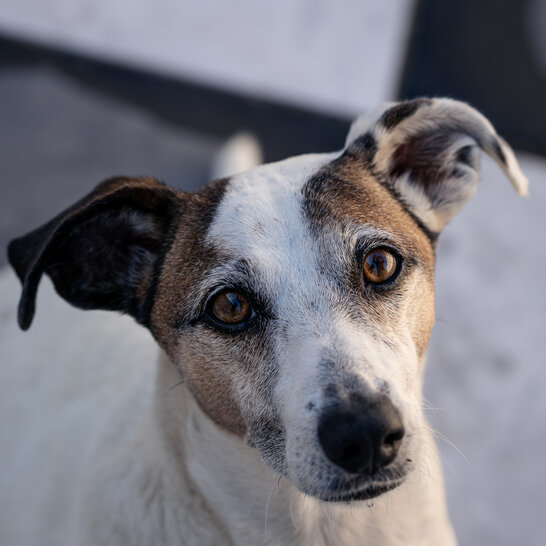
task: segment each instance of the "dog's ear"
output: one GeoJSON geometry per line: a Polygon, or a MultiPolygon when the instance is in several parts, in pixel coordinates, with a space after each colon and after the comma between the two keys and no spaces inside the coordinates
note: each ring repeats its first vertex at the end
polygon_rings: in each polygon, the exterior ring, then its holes
{"type": "Polygon", "coordinates": [[[423,99],[386,104],[353,123],[347,139],[346,152],[367,163],[376,175],[410,210],[433,235],[438,233],[461,207],[475,192],[479,178],[479,149],[486,153],[500,166],[519,194],[526,195],[528,182],[521,171],[511,148],[496,133],[490,122],[482,115],[467,104],[449,99],[423,99]]]}
{"type": "Polygon", "coordinates": [[[147,326],[153,296],[154,278],[158,273],[169,244],[169,234],[180,198],[178,193],[154,179],[144,178],[133,179],[120,177],[107,180],[99,185],[87,196],[43,226],[18,239],[12,241],[8,248],[8,257],[23,285],[18,314],[19,325],[24,330],[28,329],[34,316],[37,289],[43,272],[50,276],[58,293],[69,302],[79,308],[117,310],[131,315],[139,322],[147,326]]]}

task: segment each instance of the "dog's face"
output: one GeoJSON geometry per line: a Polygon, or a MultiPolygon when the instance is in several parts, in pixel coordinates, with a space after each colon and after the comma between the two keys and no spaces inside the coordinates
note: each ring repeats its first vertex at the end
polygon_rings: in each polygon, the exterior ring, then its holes
{"type": "MultiPolygon", "coordinates": [[[[161,280],[158,296],[167,302],[178,286],[185,286],[178,301],[169,301],[167,312],[158,304],[156,323],[164,331],[165,317],[181,311],[182,325],[163,334],[172,356],[204,410],[222,426],[246,436],[246,440],[260,450],[265,460],[305,492],[323,499],[351,495],[372,483],[392,483],[404,474],[420,429],[420,364],[433,322],[433,249],[430,239],[397,201],[370,173],[354,173],[345,160],[338,155],[303,157],[257,168],[228,180],[200,247],[208,262],[198,267],[199,275],[188,284],[187,278],[195,264],[186,261],[185,242],[167,257],[166,270],[175,273],[161,280]],[[401,415],[405,433],[395,462],[371,476],[365,459],[353,473],[327,458],[318,435],[321,420],[333,414],[366,414],[366,408],[385,396],[401,415]]],[[[338,449],[365,449],[348,441],[338,449]]],[[[343,416],[330,426],[343,426],[343,416]]]]}
{"type": "Polygon", "coordinates": [[[449,100],[422,100],[384,107],[382,111],[353,125],[344,150],[336,154],[304,156],[265,166],[211,184],[196,194],[178,193],[150,179],[115,179],[105,182],[89,196],[39,230],[11,243],[10,260],[25,283],[20,308],[20,324],[28,328],[34,309],[34,298],[41,273],[48,272],[61,295],[78,307],[117,309],[128,313],[149,328],[176,365],[202,409],[212,420],[258,449],[265,461],[302,491],[325,501],[371,498],[401,483],[418,458],[424,424],[421,408],[422,361],[434,320],[434,244],[441,229],[473,192],[477,182],[477,147],[492,155],[522,194],[527,184],[510,150],[483,117],[466,105],[449,100]]]}

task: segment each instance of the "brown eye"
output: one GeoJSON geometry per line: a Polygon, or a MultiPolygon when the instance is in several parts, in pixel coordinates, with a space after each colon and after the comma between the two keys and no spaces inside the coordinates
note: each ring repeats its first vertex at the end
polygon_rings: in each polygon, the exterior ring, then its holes
{"type": "Polygon", "coordinates": [[[386,249],[375,249],[367,253],[364,258],[363,265],[364,277],[367,282],[373,284],[378,284],[383,283],[391,279],[397,271],[398,267],[397,257],[386,249]]]}
{"type": "Polygon", "coordinates": [[[227,289],[220,292],[214,296],[209,306],[209,312],[215,319],[222,323],[229,325],[237,325],[251,318],[252,314],[252,307],[246,298],[241,293],[227,289]]]}

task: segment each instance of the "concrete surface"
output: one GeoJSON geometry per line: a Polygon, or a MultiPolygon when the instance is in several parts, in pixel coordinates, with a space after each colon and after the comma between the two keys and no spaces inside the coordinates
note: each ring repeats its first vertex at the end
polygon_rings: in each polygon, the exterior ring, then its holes
{"type": "Polygon", "coordinates": [[[244,92],[353,115],[379,102],[393,98],[398,78],[398,69],[403,57],[414,0],[278,0],[271,2],[208,0],[176,2],[169,0],[70,0],[3,0],[0,4],[0,32],[16,35],[140,67],[244,92]]]}
{"type": "Polygon", "coordinates": [[[10,239],[30,228],[36,227],[88,192],[103,179],[115,175],[152,175],[176,187],[190,191],[209,181],[210,160],[220,144],[212,138],[173,128],[156,120],[145,113],[115,100],[91,92],[52,70],[45,68],[13,68],[0,70],[0,196],[0,266],[6,263],[4,248],[10,239]]]}
{"type": "Polygon", "coordinates": [[[496,546],[521,544],[538,546],[546,543],[546,463],[543,455],[546,451],[546,352],[544,348],[546,333],[546,214],[546,161],[537,157],[520,155],[521,164],[530,181],[530,198],[519,198],[491,161],[483,161],[482,183],[477,195],[446,229],[439,242],[437,269],[437,322],[433,332],[429,353],[426,396],[431,406],[439,409],[429,412],[430,424],[448,439],[439,441],[445,467],[450,511],[462,545],[496,546]]]}
{"type": "MultiPolygon", "coordinates": [[[[527,156],[522,163],[532,182],[530,199],[518,198],[495,167],[487,162],[480,193],[443,234],[438,255],[437,321],[430,344],[426,393],[430,425],[439,432],[438,442],[444,465],[450,512],[462,546],[543,546],[546,536],[546,477],[544,457],[546,450],[546,360],[544,346],[546,327],[545,253],[543,239],[546,229],[546,161],[527,156]]],[[[43,282],[38,301],[36,319],[29,333],[20,332],[16,326],[17,280],[6,267],[0,274],[0,380],[4,390],[21,393],[13,404],[1,403],[0,437],[13,444],[18,442],[18,432],[36,425],[45,408],[35,408],[34,390],[38,381],[61,381],[56,370],[32,372],[35,355],[59,365],[78,354],[73,365],[82,369],[81,398],[90,387],[107,396],[110,382],[129,372],[115,369],[94,373],[87,369],[89,336],[101,336],[100,350],[107,354],[121,355],[123,350],[138,348],[139,354],[150,354],[148,336],[138,335],[139,326],[133,325],[136,334],[127,336],[128,320],[105,312],[83,312],[72,308],[55,295],[49,282],[43,282]]],[[[86,419],[84,403],[76,404],[78,419],[86,419]]],[[[0,474],[0,484],[9,482],[13,476],[0,474]]],[[[56,442],[70,441],[61,435],[56,442]]]]}

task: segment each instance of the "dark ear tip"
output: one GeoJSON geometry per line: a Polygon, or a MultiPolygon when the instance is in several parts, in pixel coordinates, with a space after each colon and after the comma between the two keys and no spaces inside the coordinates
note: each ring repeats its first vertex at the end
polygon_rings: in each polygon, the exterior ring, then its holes
{"type": "Polygon", "coordinates": [[[23,288],[18,308],[18,323],[20,328],[24,331],[28,330],[33,320],[35,312],[35,303],[37,288],[37,283],[30,279],[26,279],[23,288]]]}
{"type": "Polygon", "coordinates": [[[18,308],[18,323],[20,328],[24,331],[28,330],[32,322],[35,311],[34,295],[28,292],[30,283],[26,280],[27,269],[24,257],[24,251],[22,242],[22,238],[12,240],[9,244],[7,250],[7,256],[9,262],[15,271],[23,286],[21,297],[18,308]]]}
{"type": "Polygon", "coordinates": [[[29,329],[33,319],[34,312],[28,313],[27,310],[23,309],[21,304],[19,308],[18,319],[18,324],[22,331],[26,331],[29,329]]]}

